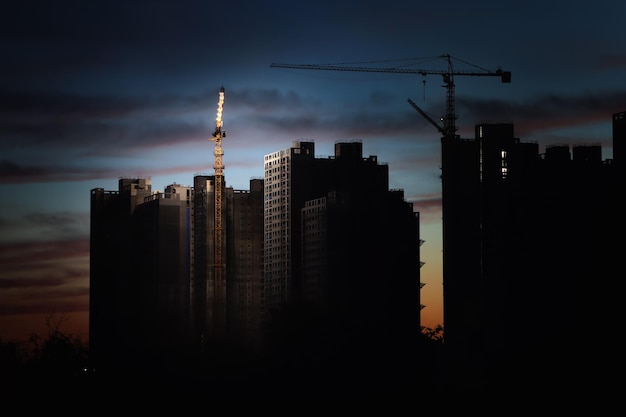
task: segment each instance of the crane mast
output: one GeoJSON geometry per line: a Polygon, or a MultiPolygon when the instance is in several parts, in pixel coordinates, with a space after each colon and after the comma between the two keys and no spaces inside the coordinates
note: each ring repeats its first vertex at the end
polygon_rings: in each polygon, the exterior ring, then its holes
{"type": "Polygon", "coordinates": [[[214,262],[213,266],[214,270],[214,301],[216,308],[216,324],[220,325],[221,323],[225,300],[223,276],[224,265],[223,254],[222,204],[223,188],[223,171],[224,167],[222,161],[223,155],[222,142],[222,138],[226,136],[226,132],[222,130],[223,123],[222,116],[225,93],[224,87],[222,85],[219,94],[215,127],[215,131],[211,140],[215,142],[214,153],[214,172],[215,176],[214,205],[215,209],[214,216],[214,262]]]}
{"type": "MultiPolygon", "coordinates": [[[[439,58],[445,58],[447,62],[447,69],[440,70],[394,67],[381,67],[343,66],[331,65],[297,64],[271,63],[270,67],[281,68],[319,70],[366,72],[395,73],[404,74],[416,74],[424,76],[431,74],[437,74],[443,77],[444,86],[446,89],[446,112],[443,118],[443,126],[439,127],[435,122],[435,126],[445,137],[455,137],[457,129],[456,124],[457,117],[455,107],[455,91],[454,76],[496,76],[500,77],[502,83],[511,83],[511,72],[498,69],[495,71],[491,71],[469,64],[479,69],[476,71],[462,71],[454,70],[452,63],[452,55],[440,55],[439,58]]],[[[432,124],[434,122],[428,116],[411,101],[408,101],[414,108],[432,124]]]]}

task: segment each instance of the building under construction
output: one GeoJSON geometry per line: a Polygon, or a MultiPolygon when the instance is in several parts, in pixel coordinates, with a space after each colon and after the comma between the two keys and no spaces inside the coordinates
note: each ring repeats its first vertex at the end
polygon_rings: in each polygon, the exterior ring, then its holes
{"type": "Polygon", "coordinates": [[[613,336],[618,302],[611,287],[620,280],[620,259],[624,248],[618,237],[624,233],[623,199],[624,181],[621,149],[626,142],[624,112],[613,115],[613,159],[602,159],[602,147],[596,143],[547,145],[542,153],[537,143],[523,141],[515,137],[513,123],[484,123],[476,125],[474,139],[463,139],[457,136],[442,138],[443,252],[444,318],[449,377],[455,388],[466,391],[512,389],[525,381],[532,381],[533,392],[549,391],[556,385],[579,390],[591,380],[600,380],[599,370],[612,366],[607,360],[616,343],[602,343],[602,352],[593,333],[609,339],[613,336]]]}
{"type": "Polygon", "coordinates": [[[192,240],[191,259],[192,270],[191,289],[191,316],[194,339],[194,345],[204,352],[212,345],[225,345],[234,344],[255,351],[261,347],[263,252],[262,227],[262,197],[263,179],[250,179],[250,190],[237,190],[230,187],[224,187],[222,196],[223,236],[221,240],[222,247],[222,278],[221,295],[216,291],[215,258],[215,229],[216,197],[215,176],[196,175],[194,179],[191,242],[192,240]]]}
{"type": "Polygon", "coordinates": [[[167,186],[164,192],[152,192],[150,179],[134,178],[121,178],[118,191],[109,191],[99,188],[91,190],[90,283],[90,357],[93,367],[113,372],[130,368],[149,369],[152,364],[179,357],[189,350],[191,340],[189,309],[190,264],[188,255],[189,249],[191,187],[174,184],[167,186]]]}
{"type": "Polygon", "coordinates": [[[402,190],[389,190],[388,165],[379,163],[376,156],[363,157],[361,141],[335,143],[334,156],[323,158],[315,156],[315,142],[300,141],[287,148],[265,156],[264,225],[264,284],[268,324],[282,323],[284,334],[299,335],[307,324],[313,333],[301,338],[309,342],[297,346],[287,353],[295,361],[322,379],[325,372],[345,372],[345,377],[373,386],[392,377],[401,379],[412,367],[408,362],[401,364],[395,361],[417,359],[414,350],[409,355],[404,349],[411,350],[420,331],[420,257],[419,216],[405,199],[402,190]]]}
{"type": "Polygon", "coordinates": [[[411,350],[420,331],[420,257],[419,216],[400,190],[389,190],[389,168],[372,155],[364,157],[361,141],[335,143],[334,156],[317,158],[313,141],[297,142],[290,148],[264,156],[264,179],[251,179],[249,191],[226,186],[221,139],[226,135],[220,120],[224,93],[221,89],[216,123],[214,160],[215,174],[194,176],[192,187],[172,184],[162,193],[151,190],[151,181],[132,178],[121,178],[118,191],[92,190],[91,290],[90,333],[94,361],[112,370],[139,365],[148,371],[155,362],[184,368],[192,360],[203,358],[224,367],[224,358],[237,352],[261,352],[282,356],[274,363],[291,363],[312,371],[321,378],[333,368],[341,369],[351,378],[364,372],[361,382],[391,377],[390,370],[405,369],[408,381],[412,367],[398,361],[416,357],[411,350]],[[373,357],[384,360],[376,370],[361,364],[373,357]],[[285,350],[285,340],[299,341],[285,350]],[[140,356],[144,364],[135,363],[140,356]]]}

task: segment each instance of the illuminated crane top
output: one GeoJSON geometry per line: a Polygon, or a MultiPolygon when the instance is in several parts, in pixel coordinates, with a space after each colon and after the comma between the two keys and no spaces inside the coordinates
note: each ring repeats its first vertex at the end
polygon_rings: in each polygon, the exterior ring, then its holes
{"type": "Polygon", "coordinates": [[[218,105],[217,109],[216,120],[216,129],[214,133],[214,137],[220,136],[221,134],[221,130],[223,123],[222,118],[224,98],[225,96],[225,90],[223,86],[222,86],[219,93],[218,105]]]}
{"type": "Polygon", "coordinates": [[[219,95],[215,127],[216,125],[215,131],[211,140],[215,142],[215,147],[214,152],[215,158],[214,167],[216,176],[222,175],[223,171],[222,159],[223,151],[221,147],[221,139],[226,136],[226,132],[222,130],[223,122],[222,120],[223,106],[225,94],[225,90],[223,85],[220,90],[219,95]]]}

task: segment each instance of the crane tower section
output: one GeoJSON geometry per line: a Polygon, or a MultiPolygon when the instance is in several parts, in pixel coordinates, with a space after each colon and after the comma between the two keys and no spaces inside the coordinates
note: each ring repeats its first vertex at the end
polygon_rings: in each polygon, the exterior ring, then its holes
{"type": "Polygon", "coordinates": [[[211,140],[215,142],[214,153],[214,168],[215,180],[214,205],[215,209],[214,218],[214,227],[213,231],[214,235],[214,284],[215,304],[218,309],[216,319],[219,324],[221,318],[220,310],[224,308],[225,299],[224,288],[225,290],[223,274],[224,269],[223,252],[222,201],[224,187],[223,172],[224,167],[223,162],[222,138],[226,136],[226,132],[222,130],[223,124],[222,117],[225,94],[223,85],[220,90],[219,95],[215,125],[215,131],[211,140]]]}

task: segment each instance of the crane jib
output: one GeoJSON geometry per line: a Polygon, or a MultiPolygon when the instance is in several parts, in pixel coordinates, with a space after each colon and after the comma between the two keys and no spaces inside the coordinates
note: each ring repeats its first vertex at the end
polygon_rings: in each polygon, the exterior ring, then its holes
{"type": "Polygon", "coordinates": [[[453,137],[457,131],[456,122],[457,117],[455,111],[455,85],[453,81],[453,76],[496,76],[500,77],[502,83],[511,83],[511,72],[498,69],[495,71],[489,71],[463,61],[465,63],[481,69],[481,71],[461,71],[453,70],[451,55],[444,55],[440,58],[446,58],[448,63],[448,70],[405,68],[389,67],[383,68],[356,66],[323,65],[311,64],[296,64],[272,63],[269,67],[278,68],[316,70],[389,73],[410,74],[418,74],[424,76],[432,74],[442,75],[446,90],[446,112],[443,119],[444,123],[443,127],[440,126],[429,117],[411,101],[409,102],[413,107],[442,133],[446,136],[453,137]]]}
{"type": "Polygon", "coordinates": [[[495,71],[465,71],[443,70],[404,68],[394,68],[396,67],[386,68],[347,66],[321,65],[311,64],[295,64],[273,63],[269,67],[278,68],[305,69],[310,70],[350,71],[357,72],[372,72],[393,73],[427,75],[447,75],[470,76],[500,76],[503,83],[511,83],[511,72],[498,69],[495,71]]]}

